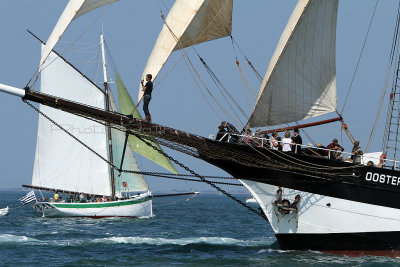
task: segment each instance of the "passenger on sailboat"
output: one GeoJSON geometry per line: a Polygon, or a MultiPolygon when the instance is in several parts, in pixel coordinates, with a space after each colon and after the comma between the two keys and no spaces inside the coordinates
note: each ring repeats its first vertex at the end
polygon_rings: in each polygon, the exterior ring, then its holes
{"type": "Polygon", "coordinates": [[[67,202],[69,203],[73,202],[73,195],[70,193],[68,193],[67,198],[67,202]]]}
{"type": "Polygon", "coordinates": [[[53,197],[53,201],[56,202],[60,201],[59,200],[59,196],[58,191],[56,191],[53,197]]]}
{"type": "Polygon", "coordinates": [[[234,135],[230,135],[228,142],[233,143],[237,143],[239,141],[239,137],[237,136],[239,133],[235,126],[228,122],[224,121],[220,124],[225,128],[225,130],[229,133],[234,135]]]}
{"type": "Polygon", "coordinates": [[[251,131],[250,129],[246,129],[245,134],[246,135],[242,137],[242,142],[248,145],[254,145],[252,136],[251,135],[251,131]]]}
{"type": "Polygon", "coordinates": [[[326,157],[327,155],[326,147],[321,144],[322,143],[317,143],[316,147],[317,149],[317,154],[321,157],[326,157]]]}
{"type": "Polygon", "coordinates": [[[293,141],[292,152],[298,153],[302,153],[301,152],[302,139],[299,133],[299,129],[295,128],[297,129],[293,129],[293,135],[292,139],[293,141]]]}
{"type": "Polygon", "coordinates": [[[382,154],[380,157],[380,161],[377,165],[378,168],[383,168],[385,165],[386,154],[382,154]]]}
{"type": "Polygon", "coordinates": [[[281,151],[282,151],[282,139],[279,135],[276,139],[278,144],[278,150],[281,151]]]}
{"type": "Polygon", "coordinates": [[[374,167],[375,166],[373,161],[368,161],[367,164],[367,166],[370,166],[374,167]]]}
{"type": "Polygon", "coordinates": [[[82,192],[79,197],[79,199],[81,203],[85,203],[86,201],[85,196],[86,195],[82,192]]]}
{"type": "Polygon", "coordinates": [[[327,147],[327,149],[331,150],[335,150],[333,151],[329,151],[329,158],[332,159],[342,159],[343,157],[342,151],[344,151],[344,148],[338,144],[338,140],[337,138],[333,138],[332,143],[330,143],[327,147]]]}
{"type": "Polygon", "coordinates": [[[218,126],[218,132],[216,136],[216,140],[219,141],[226,142],[228,139],[227,131],[226,131],[224,126],[221,124],[222,125],[218,126]]]}
{"type": "Polygon", "coordinates": [[[265,139],[263,143],[263,147],[267,147],[267,148],[271,147],[270,142],[270,138],[268,134],[265,134],[264,136],[264,140],[265,139]]]}
{"type": "Polygon", "coordinates": [[[282,140],[282,151],[285,152],[292,151],[292,139],[290,137],[290,132],[288,131],[286,131],[285,136],[282,140]]]}
{"type": "Polygon", "coordinates": [[[354,144],[353,146],[351,159],[353,160],[353,163],[361,164],[361,155],[363,155],[363,153],[361,147],[359,146],[360,142],[361,141],[357,140],[358,139],[354,140],[354,144]]]}
{"type": "Polygon", "coordinates": [[[142,90],[143,92],[144,90],[143,110],[145,114],[145,121],[147,122],[151,122],[151,116],[149,112],[148,106],[151,99],[151,95],[153,88],[153,84],[151,80],[152,78],[152,74],[147,74],[146,77],[146,83],[144,86],[144,80],[141,80],[142,90]]]}
{"type": "Polygon", "coordinates": [[[271,145],[270,143],[271,149],[276,150],[278,150],[279,144],[277,139],[278,135],[275,131],[274,133],[273,131],[271,139],[271,145]]]}

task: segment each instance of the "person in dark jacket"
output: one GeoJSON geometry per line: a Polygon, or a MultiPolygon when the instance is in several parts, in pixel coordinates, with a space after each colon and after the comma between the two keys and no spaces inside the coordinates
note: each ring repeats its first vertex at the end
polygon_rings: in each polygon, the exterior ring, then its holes
{"type": "Polygon", "coordinates": [[[293,140],[292,147],[292,152],[301,153],[301,151],[302,139],[299,133],[299,129],[295,128],[297,129],[293,129],[293,133],[292,142],[293,140]]]}
{"type": "Polygon", "coordinates": [[[144,90],[143,101],[143,110],[145,114],[145,121],[147,122],[151,122],[151,116],[149,112],[148,106],[151,99],[151,96],[153,88],[153,84],[151,80],[152,79],[152,75],[151,74],[147,74],[146,77],[146,83],[144,86],[144,80],[141,80],[142,90],[143,92],[144,90]]]}

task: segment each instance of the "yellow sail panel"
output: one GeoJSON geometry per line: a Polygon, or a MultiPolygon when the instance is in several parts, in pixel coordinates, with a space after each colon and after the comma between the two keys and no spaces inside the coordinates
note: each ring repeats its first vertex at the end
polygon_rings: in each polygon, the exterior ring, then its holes
{"type": "MultiPolygon", "coordinates": [[[[132,150],[136,152],[158,164],[164,168],[176,174],[178,173],[176,169],[166,157],[147,145],[135,136],[129,135],[128,142],[132,150]]],[[[137,110],[119,75],[116,72],[116,79],[118,91],[118,96],[120,113],[125,114],[131,114],[138,119],[142,119],[141,115],[137,110]]],[[[158,148],[161,149],[159,145],[156,142],[148,141],[158,148]]]]}
{"type": "MultiPolygon", "coordinates": [[[[152,74],[154,80],[172,52],[183,48],[204,42],[227,36],[231,33],[232,25],[232,14],[233,0],[177,0],[171,9],[165,21],[165,23],[161,31],[145,66],[142,77],[144,78],[146,74],[152,74]]],[[[143,95],[141,88],[139,88],[138,103],[143,95]]]]}
{"type": "Polygon", "coordinates": [[[86,13],[90,11],[110,3],[117,1],[118,0],[70,0],[64,10],[46,43],[46,45],[43,51],[40,63],[40,68],[62,36],[65,31],[73,20],[86,13]]]}
{"type": "Polygon", "coordinates": [[[250,127],[257,127],[277,125],[306,119],[337,111],[336,85],[336,32],[338,1],[334,0],[327,1],[313,0],[299,0],[282,35],[272,58],[261,86],[257,102],[249,122],[250,127]]]}

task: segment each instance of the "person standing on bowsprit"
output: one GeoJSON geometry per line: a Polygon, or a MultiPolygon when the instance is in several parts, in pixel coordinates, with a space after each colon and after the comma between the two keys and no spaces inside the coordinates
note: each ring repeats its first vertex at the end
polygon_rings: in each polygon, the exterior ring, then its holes
{"type": "Polygon", "coordinates": [[[144,80],[141,80],[142,90],[143,92],[144,90],[143,101],[143,110],[145,114],[145,121],[147,122],[151,122],[151,116],[149,112],[148,106],[151,99],[151,94],[153,89],[152,76],[151,74],[147,74],[146,77],[146,84],[144,84],[144,80]]]}

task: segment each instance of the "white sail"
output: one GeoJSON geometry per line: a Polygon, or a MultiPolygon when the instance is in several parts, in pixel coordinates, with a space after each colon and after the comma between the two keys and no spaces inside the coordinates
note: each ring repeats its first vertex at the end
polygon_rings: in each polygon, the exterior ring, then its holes
{"type": "Polygon", "coordinates": [[[336,111],[337,107],[336,88],[336,65],[335,60],[337,11],[338,5],[338,0],[299,0],[281,37],[270,63],[263,81],[254,110],[249,122],[250,127],[258,127],[282,124],[306,119],[336,111]]]}
{"type": "Polygon", "coordinates": [[[46,45],[42,53],[41,61],[39,66],[41,66],[55,46],[71,22],[75,19],[82,15],[95,9],[110,3],[117,1],[118,0],[70,0],[64,10],[52,32],[46,43],[46,45]]]}
{"type": "MultiPolygon", "coordinates": [[[[39,116],[39,122],[32,185],[42,187],[105,195],[111,195],[111,188],[108,164],[79,143],[42,116],[39,116]]],[[[41,92],[104,109],[105,99],[103,92],[64,61],[52,52],[49,56],[50,64],[46,65],[41,74],[41,92]]],[[[107,144],[105,127],[95,122],[40,104],[40,110],[65,128],[107,160],[107,144]]]]}
{"type": "MultiPolygon", "coordinates": [[[[147,74],[152,74],[154,80],[162,68],[172,52],[189,46],[215,39],[227,36],[231,33],[232,23],[232,12],[233,0],[176,0],[169,13],[166,19],[166,23],[163,27],[154,46],[143,72],[142,79],[147,74]]],[[[140,86],[138,96],[138,102],[142,99],[143,93],[140,86]]]]}
{"type": "MultiPolygon", "coordinates": [[[[114,175],[115,193],[117,197],[121,197],[121,193],[125,192],[142,191],[147,191],[148,187],[142,175],[141,174],[127,173],[122,173],[120,176],[118,171],[114,169],[114,175]],[[126,182],[125,187],[122,185],[126,182]]],[[[113,158],[113,163],[118,167],[120,167],[122,156],[125,139],[125,133],[115,129],[111,129],[112,142],[113,158]]],[[[133,152],[127,143],[122,169],[136,171],[140,171],[133,152]]],[[[117,111],[116,105],[112,95],[110,92],[110,107],[111,111],[117,111]]]]}

